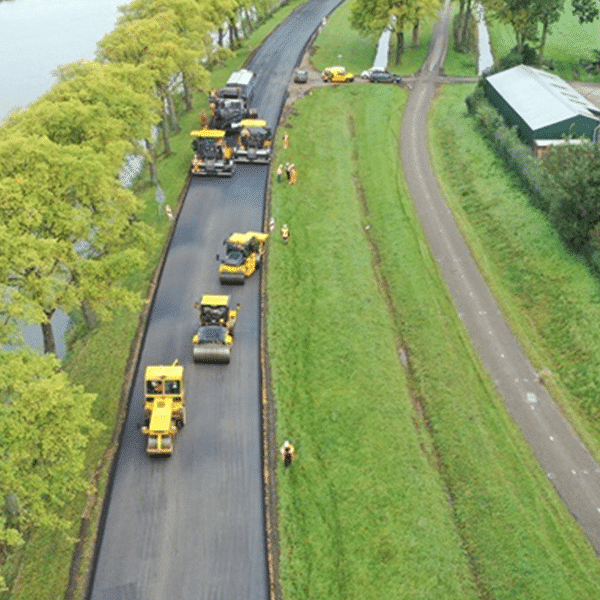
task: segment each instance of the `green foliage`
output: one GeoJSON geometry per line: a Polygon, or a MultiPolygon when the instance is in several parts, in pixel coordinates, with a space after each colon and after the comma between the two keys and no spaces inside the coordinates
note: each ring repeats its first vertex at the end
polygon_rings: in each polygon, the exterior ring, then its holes
{"type": "Polygon", "coordinates": [[[550,148],[542,160],[565,195],[550,206],[550,216],[562,238],[577,251],[585,250],[590,242],[590,235],[600,221],[600,150],[597,145],[583,139],[581,144],[550,148]]]}
{"type": "Polygon", "coordinates": [[[551,206],[558,206],[563,202],[564,198],[563,192],[556,184],[551,175],[541,162],[533,156],[530,148],[524,145],[518,136],[514,128],[507,127],[503,119],[492,105],[486,99],[482,86],[477,91],[466,99],[470,112],[474,115],[484,134],[494,146],[496,150],[513,172],[518,175],[532,196],[533,205],[545,212],[549,211],[551,206]]]}
{"type": "Polygon", "coordinates": [[[80,492],[86,489],[83,473],[85,450],[89,437],[97,434],[99,424],[90,418],[91,406],[95,396],[84,392],[82,387],[69,384],[66,374],[60,371],[60,363],[51,355],[41,357],[32,352],[13,353],[4,351],[0,353],[0,375],[2,382],[2,401],[0,405],[0,433],[3,440],[10,440],[10,445],[4,446],[0,463],[0,485],[7,508],[0,523],[0,544],[14,546],[22,542],[24,536],[34,530],[65,531],[71,524],[63,515],[64,508],[80,492]]]}

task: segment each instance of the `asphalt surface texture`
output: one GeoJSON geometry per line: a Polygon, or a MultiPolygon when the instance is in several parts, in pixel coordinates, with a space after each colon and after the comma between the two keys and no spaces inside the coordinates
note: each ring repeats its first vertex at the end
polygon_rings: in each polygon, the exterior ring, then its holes
{"type": "MultiPolygon", "coordinates": [[[[219,283],[216,257],[226,236],[235,231],[262,230],[268,174],[268,166],[239,165],[232,179],[193,178],[181,208],[149,317],[104,518],[88,597],[92,600],[194,600],[265,599],[269,597],[268,559],[266,550],[262,452],[260,344],[260,277],[255,274],[242,286],[224,286],[219,283]],[[151,458],[145,453],[146,439],[138,429],[143,419],[143,378],[145,365],[171,364],[176,358],[184,365],[188,423],[176,437],[171,458],[151,458]],[[231,361],[228,365],[193,364],[191,339],[198,325],[198,313],[193,304],[205,294],[229,294],[233,303],[241,303],[231,361]]],[[[273,129],[277,126],[291,75],[314,31],[341,0],[314,0],[296,10],[255,53],[247,67],[257,73],[258,81],[252,104],[273,129]]]]}
{"type": "MultiPolygon", "coordinates": [[[[215,257],[229,232],[263,228],[268,167],[239,165],[233,179],[193,179],[181,209],[150,315],[116,468],[89,597],[93,600],[194,600],[265,599],[270,595],[262,469],[259,276],[255,275],[239,288],[219,285],[215,257]],[[186,367],[187,425],[176,438],[173,457],[153,460],[145,454],[145,439],[137,428],[142,419],[142,380],[145,364],[170,364],[177,357],[186,367]],[[204,293],[229,293],[241,306],[230,365],[194,365],[191,340],[198,321],[193,304],[204,293]]],[[[529,363],[473,261],[439,189],[428,156],[426,118],[438,84],[451,81],[441,75],[448,39],[450,14],[448,1],[435,31],[430,54],[418,77],[404,79],[411,92],[402,127],[401,154],[412,199],[457,309],[501,396],[556,490],[593,545],[600,553],[600,469],[547,393],[542,378],[529,363]]],[[[278,124],[292,72],[320,21],[338,5],[340,0],[314,0],[293,13],[267,40],[247,66],[259,75],[253,105],[273,129],[278,124]]],[[[310,85],[290,88],[296,98],[310,90],[310,85]]],[[[293,96],[284,108],[292,111],[293,96]]],[[[316,86],[318,74],[310,72],[316,86]]]]}
{"type": "Polygon", "coordinates": [[[419,75],[412,84],[410,98],[404,115],[401,136],[401,154],[405,173],[412,199],[457,311],[470,335],[473,343],[514,421],[519,425],[541,467],[568,509],[584,531],[596,552],[600,554],[600,468],[580,440],[543,385],[544,374],[535,371],[506,322],[484,279],[481,275],[458,229],[439,188],[430,162],[427,139],[427,117],[437,86],[447,79],[439,77],[442,68],[449,35],[450,9],[448,0],[435,30],[431,51],[419,75]]]}

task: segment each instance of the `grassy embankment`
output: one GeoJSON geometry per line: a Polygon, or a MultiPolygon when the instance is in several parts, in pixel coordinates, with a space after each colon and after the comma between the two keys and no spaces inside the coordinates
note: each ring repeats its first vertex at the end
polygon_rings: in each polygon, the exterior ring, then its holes
{"type": "MultiPolygon", "coordinates": [[[[102,323],[94,332],[83,332],[77,322],[79,316],[75,315],[71,348],[64,364],[71,380],[84,386],[86,391],[99,394],[94,409],[94,417],[105,425],[105,429],[97,439],[91,440],[86,463],[90,480],[96,488],[97,500],[88,505],[85,496],[66,509],[74,524],[67,536],[40,532],[32,536],[25,547],[4,566],[3,571],[12,588],[11,593],[0,593],[0,600],[56,600],[64,598],[75,540],[79,535],[80,518],[83,514],[90,519],[90,532],[96,529],[111,461],[115,451],[111,438],[122,417],[120,397],[130,348],[138,325],[139,315],[127,312],[116,313],[113,321],[102,323]]],[[[160,157],[158,166],[160,183],[167,198],[166,203],[175,207],[188,171],[191,153],[189,131],[198,127],[198,114],[201,109],[207,110],[206,96],[200,94],[196,100],[194,110],[180,119],[181,133],[173,137],[174,156],[160,157]]],[[[153,226],[158,236],[155,253],[148,260],[147,268],[129,281],[129,285],[144,297],[168,235],[170,224],[164,212],[155,200],[155,191],[144,172],[136,183],[136,191],[144,201],[145,210],[140,217],[153,226]]],[[[224,66],[213,71],[210,84],[216,87],[222,85],[232,71],[242,66],[250,54],[279,23],[305,0],[294,0],[277,12],[248,38],[224,66]]],[[[86,538],[81,574],[87,570],[95,538],[93,534],[86,538]]],[[[82,575],[74,597],[80,597],[83,587],[82,575]]]]}
{"type": "Polygon", "coordinates": [[[411,207],[398,162],[398,131],[406,91],[384,86],[348,86],[319,90],[298,102],[290,149],[279,153],[278,162],[291,160],[299,167],[298,185],[273,184],[273,214],[279,226],[285,220],[292,230],[288,247],[275,240],[269,253],[269,339],[279,423],[278,440],[289,438],[297,447],[298,459],[289,471],[280,473],[280,532],[283,588],[287,597],[504,598],[595,598],[600,591],[600,566],[591,547],[556,495],[484,373],[450,301],[411,207]],[[405,368],[399,355],[400,347],[408,353],[409,367],[405,368]]]}
{"type": "Polygon", "coordinates": [[[598,300],[600,292],[598,280],[591,275],[583,262],[566,250],[542,213],[531,207],[528,200],[486,143],[467,114],[464,100],[469,90],[453,87],[444,89],[436,107],[431,127],[433,153],[445,194],[467,239],[496,296],[530,358],[538,369],[549,368],[554,376],[548,381],[553,395],[599,460],[600,436],[598,392],[600,387],[600,307],[598,300]]]}

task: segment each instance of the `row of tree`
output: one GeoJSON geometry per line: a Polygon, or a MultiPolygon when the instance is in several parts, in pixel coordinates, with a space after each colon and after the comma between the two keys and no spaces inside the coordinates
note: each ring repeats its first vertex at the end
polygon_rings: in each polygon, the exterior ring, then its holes
{"type": "MultiPolygon", "coordinates": [[[[405,48],[404,33],[408,26],[412,28],[413,45],[418,43],[419,27],[422,19],[435,15],[441,4],[441,0],[355,0],[352,9],[351,23],[354,28],[365,33],[381,33],[385,27],[391,27],[396,36],[396,63],[400,65],[405,48]]],[[[518,54],[522,55],[526,44],[530,42],[538,46],[538,61],[542,61],[547,37],[551,31],[551,26],[557,22],[565,9],[565,0],[479,0],[489,15],[513,27],[518,54]]],[[[459,0],[459,7],[455,29],[455,47],[458,52],[470,52],[470,29],[473,25],[473,14],[478,2],[474,0],[459,0]]],[[[578,18],[580,23],[591,22],[600,17],[600,8],[597,0],[571,0],[573,14],[578,18]]]]}
{"type": "MultiPolygon", "coordinates": [[[[515,35],[517,52],[522,55],[526,44],[530,41],[533,45],[537,45],[539,63],[543,61],[544,51],[547,37],[550,33],[552,25],[558,22],[565,9],[565,0],[480,0],[489,13],[494,17],[512,27],[515,35]]],[[[572,11],[581,24],[594,21],[600,14],[598,0],[571,0],[572,11]]],[[[460,0],[465,9],[465,14],[472,0],[460,0]]]]}
{"type": "Polygon", "coordinates": [[[366,34],[380,34],[386,27],[390,27],[396,38],[396,53],[395,62],[400,65],[405,49],[404,31],[410,26],[412,30],[412,41],[415,46],[418,42],[421,22],[425,19],[434,16],[442,4],[442,0],[355,0],[351,11],[351,26],[356,29],[366,34]]]}
{"type": "Polygon", "coordinates": [[[191,110],[194,93],[209,89],[211,67],[231,51],[223,45],[228,36],[230,48],[280,2],[273,0],[136,0],[122,7],[116,28],[98,43],[97,61],[75,63],[57,69],[54,88],[25,110],[11,115],[0,129],[0,344],[17,346],[17,351],[0,350],[1,399],[0,404],[0,493],[4,509],[0,514],[0,563],[37,528],[60,531],[70,526],[63,514],[65,505],[86,487],[83,456],[89,439],[101,426],[90,417],[95,396],[70,383],[56,358],[51,318],[58,309],[68,313],[79,306],[89,328],[118,308],[139,310],[143,299],[124,285],[125,277],[145,265],[156,239],[153,229],[139,218],[142,206],[138,197],[120,184],[119,174],[127,154],[144,154],[152,174],[156,174],[153,129],[160,125],[160,142],[166,154],[171,153],[170,135],[178,129],[178,110],[191,110]],[[41,324],[45,355],[41,357],[25,348],[18,326],[20,322],[41,324]]]}

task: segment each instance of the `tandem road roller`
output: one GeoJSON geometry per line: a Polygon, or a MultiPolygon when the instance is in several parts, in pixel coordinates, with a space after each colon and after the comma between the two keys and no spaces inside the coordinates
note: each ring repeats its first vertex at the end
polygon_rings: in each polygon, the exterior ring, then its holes
{"type": "Polygon", "coordinates": [[[186,414],[184,384],[184,367],[176,360],[172,365],[168,366],[163,365],[147,366],[145,373],[145,403],[144,407],[145,417],[141,432],[147,436],[147,453],[151,455],[171,455],[173,450],[173,439],[178,432],[186,423],[186,414]]]}
{"type": "Polygon", "coordinates": [[[265,243],[270,234],[252,231],[244,233],[233,233],[222,243],[226,246],[225,256],[220,258],[218,254],[216,259],[221,261],[219,268],[219,275],[220,283],[225,284],[244,284],[246,278],[253,274],[260,266],[265,247],[265,243]]]}
{"type": "Polygon", "coordinates": [[[199,310],[199,327],[197,332],[193,337],[193,362],[210,363],[229,363],[233,344],[234,328],[240,308],[239,303],[234,310],[229,307],[229,295],[203,295],[200,302],[196,302],[193,306],[199,310]]]}

